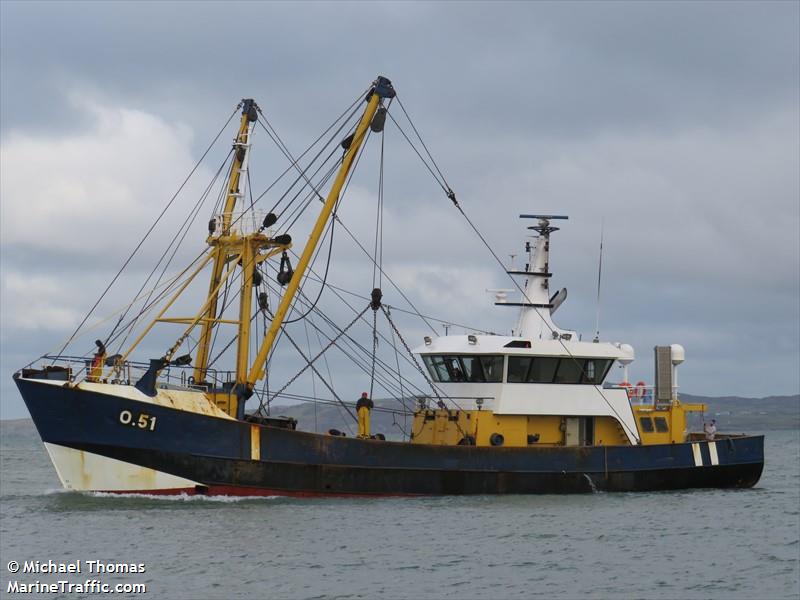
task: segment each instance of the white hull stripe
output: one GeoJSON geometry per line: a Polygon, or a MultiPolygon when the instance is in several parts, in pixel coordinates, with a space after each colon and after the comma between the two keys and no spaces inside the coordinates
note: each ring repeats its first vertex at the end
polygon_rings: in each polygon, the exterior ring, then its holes
{"type": "Polygon", "coordinates": [[[709,442],[708,446],[710,455],[711,465],[719,465],[719,460],[717,451],[716,442],[709,442]]]}
{"type": "Polygon", "coordinates": [[[694,461],[695,467],[699,467],[703,466],[703,462],[701,453],[700,444],[698,443],[692,443],[692,450],[694,461]]]}
{"type": "Polygon", "coordinates": [[[176,476],[96,454],[50,443],[44,443],[64,488],[77,491],[102,491],[121,492],[150,491],[181,488],[194,488],[198,483],[176,476]]]}

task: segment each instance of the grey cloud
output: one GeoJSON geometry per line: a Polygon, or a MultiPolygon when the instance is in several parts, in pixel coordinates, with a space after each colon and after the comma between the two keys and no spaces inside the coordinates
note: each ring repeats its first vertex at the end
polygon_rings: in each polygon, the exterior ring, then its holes
{"type": "MultiPolygon", "coordinates": [[[[463,205],[504,260],[521,249],[520,211],[567,212],[572,218],[554,238],[554,286],[567,286],[571,293],[556,321],[592,334],[599,222],[606,218],[606,249],[602,320],[603,335],[636,344],[642,376],[649,371],[649,349],[656,343],[684,342],[690,357],[681,374],[684,388],[697,393],[796,393],[798,388],[799,288],[798,90],[800,5],[786,2],[606,3],[42,3],[0,4],[0,141],[16,134],[51,139],[84,134],[93,127],[92,117],[69,103],[70,94],[86,94],[105,103],[135,109],[192,130],[191,151],[196,158],[241,96],[254,96],[290,147],[298,152],[381,72],[391,78],[463,205]]],[[[398,224],[386,233],[387,264],[398,276],[419,272],[416,300],[423,311],[494,331],[507,331],[516,316],[511,309],[493,309],[486,287],[509,287],[506,279],[391,126],[387,131],[387,213],[398,224]],[[448,287],[440,296],[433,291],[438,276],[448,287]],[[458,292],[469,297],[454,307],[458,292]]],[[[89,257],[85,253],[42,255],[41,248],[20,243],[2,246],[3,278],[12,267],[56,279],[79,277],[89,257]]],[[[29,358],[54,346],[60,334],[3,330],[2,415],[20,410],[7,375],[29,358]]],[[[374,161],[363,163],[358,193],[342,211],[347,225],[369,238],[375,189],[374,161]]],[[[369,269],[355,267],[359,253],[342,239],[334,281],[360,292],[369,269]]],[[[82,314],[98,287],[55,300],[82,314]]],[[[136,230],[109,251],[115,259],[124,256],[139,234],[136,230]]],[[[274,151],[258,155],[258,166],[277,173],[274,151]]],[[[425,328],[398,315],[417,342],[425,328]]],[[[91,280],[106,281],[114,271],[96,268],[91,280]]],[[[254,174],[256,188],[265,186],[271,177],[254,174]]]]}

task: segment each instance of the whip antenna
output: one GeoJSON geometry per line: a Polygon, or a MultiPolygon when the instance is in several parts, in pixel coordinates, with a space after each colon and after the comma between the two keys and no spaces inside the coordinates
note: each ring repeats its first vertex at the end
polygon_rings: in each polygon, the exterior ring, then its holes
{"type": "Polygon", "coordinates": [[[595,334],[593,342],[598,343],[599,341],[599,330],[600,312],[601,284],[602,266],[603,246],[604,224],[604,219],[601,219],[601,233],[600,238],[599,261],[598,267],[597,290],[597,297],[596,320],[595,334]]]}

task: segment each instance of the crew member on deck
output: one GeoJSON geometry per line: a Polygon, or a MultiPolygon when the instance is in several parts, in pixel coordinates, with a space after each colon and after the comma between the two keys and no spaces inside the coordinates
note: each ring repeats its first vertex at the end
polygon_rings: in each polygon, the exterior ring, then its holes
{"type": "Polygon", "coordinates": [[[96,340],[95,343],[97,347],[97,351],[94,353],[89,374],[86,381],[93,382],[98,382],[102,373],[104,361],[106,357],[106,348],[101,340],[96,340]]]}
{"type": "Polygon", "coordinates": [[[716,421],[712,419],[710,423],[704,424],[704,429],[706,440],[710,441],[714,441],[717,429],[716,425],[716,421]]]}
{"type": "Polygon", "coordinates": [[[374,405],[373,401],[368,396],[367,392],[363,392],[356,404],[356,408],[358,417],[358,438],[370,438],[370,412],[374,405]]]}

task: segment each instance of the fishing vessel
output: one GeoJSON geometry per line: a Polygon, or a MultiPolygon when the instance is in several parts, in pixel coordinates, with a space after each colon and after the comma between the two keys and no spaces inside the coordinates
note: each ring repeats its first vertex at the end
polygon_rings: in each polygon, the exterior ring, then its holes
{"type": "MultiPolygon", "coordinates": [[[[385,304],[383,290],[375,284],[345,326],[328,323],[317,352],[303,351],[289,326],[319,313],[318,299],[332,286],[313,268],[327,235],[332,249],[334,226],[345,227],[336,212],[369,136],[380,138],[390,122],[400,127],[390,110],[398,96],[390,80],[380,76],[313,145],[297,158],[289,152],[254,100],[246,99],[237,106],[238,127],[231,149],[217,175],[227,173],[207,230],[205,249],[188,265],[167,278],[167,268],[202,206],[199,201],[134,299],[120,313],[112,330],[79,357],[62,350],[40,357],[13,376],[65,489],[111,493],[336,496],[565,493],[751,487],[758,481],[764,465],[763,436],[712,434],[689,431],[687,415],[706,408],[679,400],[676,372],[685,355],[679,344],[655,346],[655,385],[630,385],[626,371],[635,354],[628,344],[582,339],[578,332],[558,327],[552,317],[566,297],[566,288],[551,294],[551,236],[565,215],[521,214],[528,227],[524,268],[506,268],[516,288],[497,293],[497,305],[520,312],[515,326],[507,336],[481,331],[427,336],[412,350],[394,321],[395,307],[385,304]],[[410,375],[400,376],[400,401],[411,423],[400,440],[370,433],[367,408],[357,436],[337,430],[315,432],[298,430],[296,421],[264,410],[276,398],[291,398],[285,390],[302,376],[312,376],[354,420],[354,403],[344,402],[319,365],[333,349],[363,350],[360,366],[374,384],[389,364],[376,358],[379,318],[403,352],[403,360],[425,390],[412,386],[410,375]],[[286,155],[293,182],[269,212],[261,210],[249,187],[252,139],[257,125],[267,131],[286,155]],[[132,355],[158,326],[176,327],[182,331],[153,358],[137,362],[132,355]],[[298,372],[282,385],[272,379],[283,356],[275,351],[278,340],[295,346],[298,372]],[[301,252],[292,251],[298,213],[320,207],[301,252]],[[371,325],[372,344],[359,344],[349,334],[355,323],[371,325]],[[186,294],[201,282],[206,291],[188,315],[186,294]],[[623,365],[620,384],[607,382],[614,365],[623,365]],[[228,352],[233,367],[224,371],[216,359],[228,352]],[[220,343],[223,327],[230,332],[230,343],[220,343]],[[519,292],[519,302],[508,301],[508,292],[519,292]]],[[[409,134],[404,133],[457,210],[467,217],[409,118],[409,134]]],[[[378,242],[383,227],[379,211],[372,260],[375,272],[383,273],[378,242]]]]}

